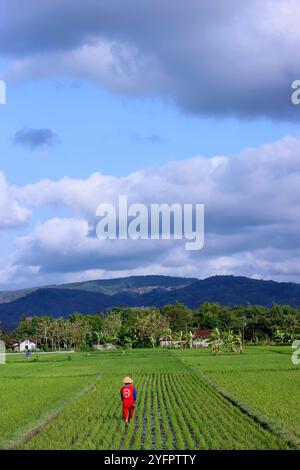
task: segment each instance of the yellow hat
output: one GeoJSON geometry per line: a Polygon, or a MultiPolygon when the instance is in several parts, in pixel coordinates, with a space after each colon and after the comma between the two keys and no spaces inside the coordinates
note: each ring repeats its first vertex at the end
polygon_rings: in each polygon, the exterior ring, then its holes
{"type": "Polygon", "coordinates": [[[128,376],[124,378],[123,377],[122,383],[126,383],[125,384],[129,383],[133,383],[133,380],[128,376]]]}

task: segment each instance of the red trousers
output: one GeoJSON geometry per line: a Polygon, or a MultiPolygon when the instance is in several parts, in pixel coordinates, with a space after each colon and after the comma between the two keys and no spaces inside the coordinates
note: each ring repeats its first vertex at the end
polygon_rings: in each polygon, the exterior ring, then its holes
{"type": "Polygon", "coordinates": [[[130,407],[126,406],[123,403],[123,419],[126,420],[131,419],[133,417],[134,413],[134,407],[131,405],[130,407]]]}

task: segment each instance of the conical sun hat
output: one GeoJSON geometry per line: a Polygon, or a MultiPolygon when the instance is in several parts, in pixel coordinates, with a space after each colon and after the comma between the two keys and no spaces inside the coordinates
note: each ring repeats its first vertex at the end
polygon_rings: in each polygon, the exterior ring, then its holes
{"type": "Polygon", "coordinates": [[[133,380],[128,376],[127,376],[123,378],[122,383],[126,383],[125,384],[129,383],[133,383],[133,380]]]}

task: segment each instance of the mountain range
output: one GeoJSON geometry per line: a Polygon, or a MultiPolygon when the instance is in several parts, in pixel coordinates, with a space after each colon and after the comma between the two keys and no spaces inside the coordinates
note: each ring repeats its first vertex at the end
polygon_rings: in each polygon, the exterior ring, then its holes
{"type": "Polygon", "coordinates": [[[21,316],[48,315],[55,317],[67,316],[77,311],[85,314],[89,313],[104,312],[113,307],[120,306],[136,307],[147,306],[160,306],[180,301],[192,308],[196,308],[205,301],[216,302],[225,305],[247,304],[248,303],[265,306],[269,306],[274,302],[281,304],[289,304],[295,307],[300,305],[300,285],[295,283],[270,281],[254,279],[238,276],[215,276],[204,279],[151,275],[146,276],[135,276],[113,279],[95,280],[59,285],[53,285],[10,291],[0,291],[0,321],[3,326],[13,326],[17,324],[21,316]]]}

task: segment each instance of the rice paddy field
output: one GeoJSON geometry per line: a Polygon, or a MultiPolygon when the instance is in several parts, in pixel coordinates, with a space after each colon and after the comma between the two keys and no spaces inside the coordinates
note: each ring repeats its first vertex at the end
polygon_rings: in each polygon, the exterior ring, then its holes
{"type": "Polygon", "coordinates": [[[159,450],[208,449],[289,449],[300,448],[300,367],[291,363],[291,347],[247,347],[243,355],[227,353],[213,357],[209,350],[138,350],[86,353],[33,355],[28,363],[22,355],[9,355],[7,364],[0,366],[0,449],[155,449],[159,450]],[[133,377],[138,394],[134,418],[126,430],[122,418],[122,411],[119,391],[123,375],[129,375],[133,377]]]}

